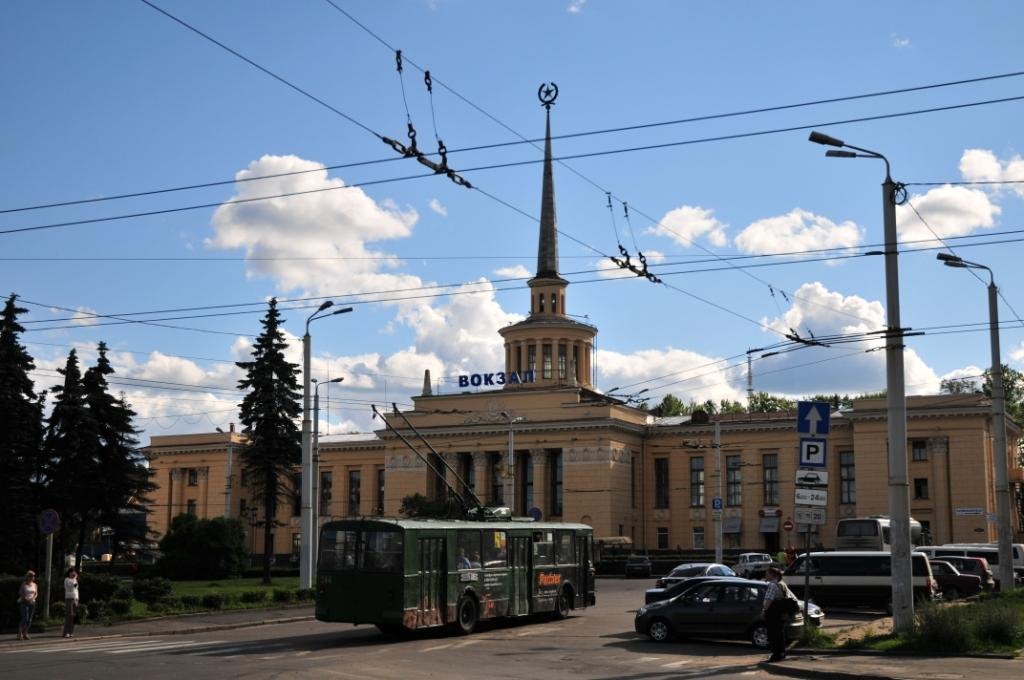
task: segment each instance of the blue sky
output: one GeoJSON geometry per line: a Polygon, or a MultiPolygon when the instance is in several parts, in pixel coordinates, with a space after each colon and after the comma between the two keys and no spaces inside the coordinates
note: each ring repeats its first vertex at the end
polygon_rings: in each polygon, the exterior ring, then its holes
{"type": "MultiPolygon", "coordinates": [[[[500,326],[522,319],[529,305],[524,280],[535,268],[541,177],[539,148],[526,144],[457,151],[542,136],[545,116],[535,94],[540,83],[556,82],[561,93],[552,111],[553,134],[563,135],[771,107],[1024,71],[1017,35],[1024,11],[1012,2],[861,4],[786,3],[361,1],[217,2],[157,0],[153,3],[323,102],[319,104],[138,0],[100,3],[53,1],[5,3],[0,16],[0,88],[5,92],[0,231],[207,204],[212,207],[0,235],[0,288],[30,301],[25,341],[38,363],[37,385],[48,388],[69,349],[107,341],[144,436],[208,430],[237,420],[234,360],[244,358],[267,299],[326,297],[356,306],[354,313],[314,323],[315,376],[346,378],[332,393],[322,432],[370,431],[369,402],[409,402],[428,367],[436,379],[501,369],[500,326]],[[455,169],[516,164],[462,173],[480,192],[436,176],[381,182],[424,173],[359,125],[406,143],[406,112],[393,52],[382,41],[403,51],[405,98],[423,150],[435,151],[434,121],[455,169]],[[219,181],[221,186],[34,210],[12,209],[219,181]],[[165,325],[117,324],[91,315],[136,313],[165,325]],[[321,189],[317,193],[230,205],[226,201],[321,189]],[[431,70],[434,87],[432,107],[417,66],[431,70]],[[315,172],[237,183],[230,180],[300,170],[315,172]]],[[[555,140],[556,157],[667,144],[662,148],[570,159],[554,168],[562,274],[571,281],[568,310],[597,325],[596,387],[687,398],[743,398],[745,351],[779,342],[791,327],[805,337],[879,330],[885,322],[883,261],[867,256],[817,262],[807,255],[716,259],[838,247],[861,254],[882,240],[879,161],[827,159],[802,130],[704,142],[696,140],[808,126],[887,155],[911,199],[897,211],[907,249],[938,246],[929,227],[964,257],[991,266],[1005,298],[1000,307],[1004,361],[1024,369],[1019,229],[1024,229],[1024,183],[920,186],[914,182],[1024,181],[1020,134],[1021,100],[841,125],[839,121],[1022,96],[1024,75],[901,94],[555,140]],[[669,286],[619,276],[605,256],[618,253],[618,240],[635,257],[638,249],[669,286]]],[[[907,391],[930,394],[944,376],[975,375],[990,362],[984,286],[967,272],[939,267],[932,249],[900,256],[902,324],[928,333],[908,339],[907,391]]],[[[884,356],[876,343],[814,348],[754,360],[754,388],[796,396],[828,391],[859,393],[884,388],[884,356]]],[[[285,312],[287,331],[299,337],[309,308],[285,312]]]]}

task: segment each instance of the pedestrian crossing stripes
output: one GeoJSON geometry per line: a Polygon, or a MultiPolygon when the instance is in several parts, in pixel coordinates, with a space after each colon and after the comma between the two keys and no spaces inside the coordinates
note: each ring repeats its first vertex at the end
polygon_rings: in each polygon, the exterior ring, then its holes
{"type": "Polygon", "coordinates": [[[226,644],[220,640],[198,640],[162,637],[141,639],[132,638],[65,639],[51,642],[40,642],[23,645],[12,646],[2,650],[1,654],[30,654],[35,655],[55,653],[66,654],[108,654],[117,655],[154,653],[176,651],[199,652],[225,649],[217,646],[226,644]]]}

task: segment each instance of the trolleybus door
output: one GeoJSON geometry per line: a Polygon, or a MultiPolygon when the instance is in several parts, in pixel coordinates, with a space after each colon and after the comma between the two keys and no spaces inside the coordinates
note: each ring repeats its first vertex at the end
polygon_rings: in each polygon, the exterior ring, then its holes
{"type": "Polygon", "coordinates": [[[511,574],[509,592],[509,615],[525,615],[530,613],[530,598],[529,559],[530,553],[528,536],[512,536],[511,541],[510,558],[510,568],[511,574]]]}
{"type": "Polygon", "coordinates": [[[417,605],[417,626],[439,625],[444,623],[446,573],[444,568],[445,564],[445,542],[443,538],[422,538],[417,541],[419,557],[419,599],[417,605]]]}
{"type": "Polygon", "coordinates": [[[586,607],[589,603],[589,595],[593,589],[591,569],[590,540],[589,536],[583,535],[577,535],[575,545],[575,562],[577,566],[577,573],[574,579],[577,585],[575,606],[586,607]]]}

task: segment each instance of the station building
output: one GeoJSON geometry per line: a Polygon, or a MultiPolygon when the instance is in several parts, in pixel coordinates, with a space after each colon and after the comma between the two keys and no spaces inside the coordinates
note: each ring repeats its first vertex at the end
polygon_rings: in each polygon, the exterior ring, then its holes
{"type": "MultiPolygon", "coordinates": [[[[592,380],[596,328],[569,316],[568,281],[560,277],[549,114],[547,128],[536,275],[529,282],[529,314],[523,321],[496,330],[504,340],[505,370],[465,377],[465,392],[434,395],[428,375],[410,410],[384,417],[418,448],[419,456],[388,428],[379,429],[373,439],[319,444],[319,521],[354,516],[396,516],[404,498],[417,493],[432,499],[447,497],[447,486],[431,469],[444,469],[448,482],[473,492],[486,505],[507,505],[516,514],[592,525],[597,539],[631,544],[636,549],[713,549],[716,521],[721,521],[725,548],[775,551],[804,537],[782,529],[794,512],[799,441],[795,412],[658,418],[615,397],[596,392],[592,380]],[[721,498],[721,511],[712,508],[714,498],[721,498]]],[[[982,395],[939,395],[907,398],[908,489],[913,514],[933,543],[995,541],[995,493],[990,400],[982,395]]],[[[246,439],[233,428],[228,432],[153,437],[146,450],[158,489],[152,495],[151,529],[160,537],[177,514],[238,517],[249,527],[252,554],[264,554],[256,504],[246,486],[239,453],[246,439]]],[[[887,514],[888,503],[886,400],[865,398],[832,413],[824,471],[828,474],[826,524],[809,528],[813,543],[832,548],[838,518],[887,514]]],[[[280,556],[296,555],[301,537],[298,492],[292,502],[280,502],[271,551],[280,556]]],[[[1020,427],[1007,421],[1007,443],[1015,541],[1022,541],[1020,502],[1024,474],[1016,456],[1020,427]]],[[[291,485],[298,490],[296,469],[291,485]]]]}

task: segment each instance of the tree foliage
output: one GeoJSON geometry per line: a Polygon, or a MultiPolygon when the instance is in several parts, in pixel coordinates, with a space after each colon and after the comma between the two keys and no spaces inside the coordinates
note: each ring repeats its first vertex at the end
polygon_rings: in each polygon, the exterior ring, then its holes
{"type": "Polygon", "coordinates": [[[238,576],[242,573],[247,552],[244,526],[239,519],[219,517],[211,519],[200,519],[190,514],[182,514],[173,518],[170,528],[160,542],[161,557],[158,565],[162,572],[177,579],[216,579],[238,576]]]}
{"type": "MultiPolygon", "coordinates": [[[[300,432],[296,422],[301,413],[297,366],[286,361],[284,354],[287,344],[280,328],[281,320],[275,299],[270,299],[266,316],[261,321],[264,330],[257,338],[252,351],[252,361],[238,362],[237,366],[245,371],[246,377],[239,381],[239,389],[248,391],[240,405],[240,417],[249,442],[241,453],[246,479],[263,510],[264,546],[271,546],[277,505],[289,492],[290,472],[299,464],[301,455],[300,432]]],[[[270,583],[272,550],[264,548],[263,582],[270,583]]]]}

